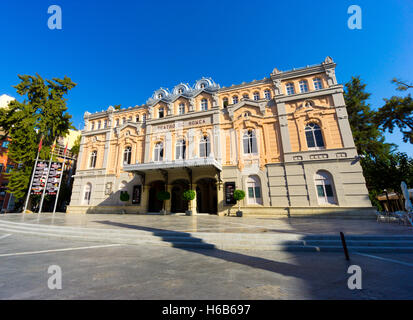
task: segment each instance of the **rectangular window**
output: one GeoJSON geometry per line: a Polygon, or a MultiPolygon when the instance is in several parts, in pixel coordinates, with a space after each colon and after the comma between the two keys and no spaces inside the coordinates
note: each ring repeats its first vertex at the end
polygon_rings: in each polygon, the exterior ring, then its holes
{"type": "Polygon", "coordinates": [[[322,185],[317,185],[317,192],[319,197],[323,197],[325,196],[324,189],[322,185]]]}
{"type": "Polygon", "coordinates": [[[255,196],[257,199],[261,198],[261,191],[259,186],[256,186],[255,189],[255,196]]]}
{"type": "Polygon", "coordinates": [[[248,187],[248,197],[250,198],[254,198],[254,188],[252,187],[248,187]]]}
{"type": "Polygon", "coordinates": [[[327,197],[334,197],[332,186],[328,184],[325,185],[326,193],[327,197]]]}
{"type": "Polygon", "coordinates": [[[312,131],[306,131],[305,134],[306,134],[307,144],[309,148],[313,148],[315,147],[315,143],[312,131]]]}

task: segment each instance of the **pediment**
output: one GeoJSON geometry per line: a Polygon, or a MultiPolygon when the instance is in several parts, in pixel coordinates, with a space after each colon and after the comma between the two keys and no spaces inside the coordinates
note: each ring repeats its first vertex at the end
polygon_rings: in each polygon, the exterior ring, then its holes
{"type": "Polygon", "coordinates": [[[261,114],[264,115],[265,113],[265,109],[267,105],[267,101],[257,101],[246,99],[244,99],[236,104],[235,104],[228,107],[228,113],[232,120],[234,117],[234,113],[238,110],[244,107],[253,107],[258,108],[261,114]]]}

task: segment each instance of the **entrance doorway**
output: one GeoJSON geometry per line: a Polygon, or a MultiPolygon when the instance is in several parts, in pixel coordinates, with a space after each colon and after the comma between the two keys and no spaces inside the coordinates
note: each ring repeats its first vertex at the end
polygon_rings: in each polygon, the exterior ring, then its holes
{"type": "Polygon", "coordinates": [[[185,180],[177,180],[172,184],[171,197],[171,212],[176,213],[180,212],[180,213],[184,212],[188,210],[188,201],[183,200],[182,198],[183,192],[189,189],[189,182],[185,180]]]}
{"type": "Polygon", "coordinates": [[[156,181],[151,183],[149,191],[149,195],[148,212],[159,212],[163,207],[163,202],[157,199],[157,193],[160,191],[164,191],[165,189],[165,183],[162,181],[156,181]]]}
{"type": "Polygon", "coordinates": [[[197,181],[196,193],[197,203],[197,212],[202,213],[217,214],[217,191],[216,180],[212,178],[204,178],[197,181]]]}

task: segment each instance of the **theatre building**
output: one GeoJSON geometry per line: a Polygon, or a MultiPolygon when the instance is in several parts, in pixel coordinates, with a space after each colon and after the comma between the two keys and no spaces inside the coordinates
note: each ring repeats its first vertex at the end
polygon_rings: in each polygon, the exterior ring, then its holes
{"type": "Polygon", "coordinates": [[[153,213],[162,210],[162,202],[157,199],[157,192],[167,190],[172,197],[164,203],[167,213],[184,213],[189,204],[182,200],[182,193],[188,189],[196,190],[196,197],[192,202],[193,211],[204,213],[224,215],[238,210],[232,195],[234,189],[243,189],[247,195],[240,205],[244,215],[300,215],[353,216],[370,216],[373,211],[349,124],[343,93],[343,86],[337,83],[335,75],[335,62],[328,56],[322,64],[286,71],[273,70],[269,77],[228,87],[221,87],[209,78],[201,78],[193,86],[183,83],[177,85],[171,90],[162,88],[155,91],[144,105],[117,110],[111,106],[105,111],[84,114],[85,121],[71,201],[68,212],[89,213],[153,213]],[[120,200],[120,191],[127,191],[131,198],[124,203],[120,200]]]}

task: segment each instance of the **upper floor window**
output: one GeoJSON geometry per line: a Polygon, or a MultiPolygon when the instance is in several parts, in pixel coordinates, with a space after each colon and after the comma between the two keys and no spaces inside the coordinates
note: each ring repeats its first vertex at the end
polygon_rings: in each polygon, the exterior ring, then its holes
{"type": "Polygon", "coordinates": [[[158,94],[158,99],[162,99],[163,98],[163,94],[158,94]]]}
{"type": "Polygon", "coordinates": [[[210,152],[210,144],[208,136],[207,137],[206,135],[201,138],[199,148],[200,146],[200,153],[199,151],[200,157],[208,157],[210,152]]]}
{"type": "Polygon", "coordinates": [[[319,90],[323,89],[322,80],[320,78],[317,78],[313,79],[313,82],[315,90],[319,90]]]}
{"type": "Polygon", "coordinates": [[[93,131],[95,127],[95,125],[93,121],[91,124],[91,130],[93,131]]]}
{"type": "Polygon", "coordinates": [[[243,99],[249,99],[249,95],[248,94],[244,94],[243,97],[243,99]]]}
{"type": "Polygon", "coordinates": [[[287,83],[286,86],[287,95],[291,95],[295,94],[294,84],[292,83],[287,83]]]}
{"type": "Polygon", "coordinates": [[[206,87],[205,83],[202,83],[200,86],[201,89],[204,89],[206,87]]]}
{"type": "Polygon", "coordinates": [[[305,131],[307,143],[308,148],[320,148],[324,147],[324,142],[322,134],[321,129],[316,123],[308,123],[306,127],[305,126],[305,131]]]}
{"type": "Polygon", "coordinates": [[[208,109],[208,103],[207,99],[202,99],[201,102],[201,110],[203,111],[207,111],[208,109]]]}
{"type": "Polygon", "coordinates": [[[125,124],[126,122],[126,118],[124,116],[122,119],[122,124],[125,124]]]}
{"type": "Polygon", "coordinates": [[[161,142],[157,142],[154,148],[154,161],[163,161],[164,151],[163,143],[161,142]]]}
{"type": "Polygon", "coordinates": [[[253,130],[248,130],[248,131],[244,133],[243,140],[244,154],[254,154],[258,152],[257,149],[257,141],[255,133],[253,130]]]}
{"type": "Polygon", "coordinates": [[[182,140],[178,140],[176,144],[176,157],[174,157],[178,160],[183,159],[185,159],[186,153],[186,143],[184,139],[180,139],[182,140]]]}
{"type": "Polygon", "coordinates": [[[270,89],[269,91],[268,89],[264,91],[264,93],[265,99],[270,100],[271,98],[271,94],[270,89]]]}
{"type": "Polygon", "coordinates": [[[132,121],[132,116],[129,116],[128,121],[132,122],[130,121],[132,121]]]}
{"type": "Polygon", "coordinates": [[[233,102],[232,100],[233,104],[239,103],[238,102],[238,96],[233,96],[232,98],[233,102]]]}
{"type": "Polygon", "coordinates": [[[97,127],[98,131],[101,127],[101,121],[98,121],[97,127]]]}
{"type": "Polygon", "coordinates": [[[164,108],[162,107],[160,108],[159,108],[158,112],[158,116],[159,118],[163,118],[164,116],[164,108]]]}
{"type": "Polygon", "coordinates": [[[227,108],[228,104],[228,98],[224,97],[226,98],[223,98],[223,108],[227,108]]]}
{"type": "Polygon", "coordinates": [[[89,167],[91,168],[95,168],[96,166],[97,155],[97,151],[95,150],[93,151],[92,152],[90,158],[90,163],[89,167]]]}
{"type": "Polygon", "coordinates": [[[119,119],[116,119],[116,127],[120,126],[119,125],[119,119]]]}
{"type": "Polygon", "coordinates": [[[306,80],[302,80],[299,82],[300,92],[303,93],[308,92],[308,84],[306,80]]]}
{"type": "Polygon", "coordinates": [[[146,114],[143,114],[142,117],[142,122],[145,123],[146,123],[146,118],[147,118],[146,114]]]}
{"type": "Polygon", "coordinates": [[[129,146],[125,148],[124,152],[123,163],[126,164],[131,164],[131,160],[132,148],[129,146]]]}
{"type": "Polygon", "coordinates": [[[178,109],[178,114],[181,115],[185,114],[185,105],[186,104],[183,103],[179,104],[178,109]]]}
{"type": "Polygon", "coordinates": [[[136,122],[139,122],[140,119],[138,114],[135,119],[136,122]]]}
{"type": "Polygon", "coordinates": [[[178,91],[179,94],[181,94],[185,91],[184,90],[183,88],[179,88],[178,91]]]}
{"type": "Polygon", "coordinates": [[[254,92],[253,95],[253,99],[256,101],[260,99],[260,95],[259,92],[254,92]]]}
{"type": "Polygon", "coordinates": [[[106,129],[107,128],[108,120],[104,120],[104,128],[106,129]]]}

